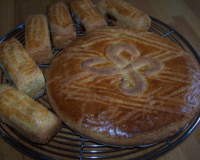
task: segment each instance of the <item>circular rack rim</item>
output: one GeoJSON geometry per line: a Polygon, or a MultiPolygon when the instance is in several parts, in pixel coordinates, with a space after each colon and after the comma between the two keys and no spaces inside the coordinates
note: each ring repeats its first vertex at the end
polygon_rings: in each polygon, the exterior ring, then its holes
{"type": "MultiPolygon", "coordinates": [[[[74,155],[57,153],[41,147],[41,146],[33,143],[25,138],[19,134],[12,128],[6,125],[10,130],[12,132],[23,140],[23,141],[40,149],[41,151],[44,150],[51,153],[65,157],[83,159],[96,159],[109,158],[120,157],[133,154],[142,150],[144,150],[153,146],[158,145],[162,142],[154,144],[143,146],[137,146],[130,148],[109,146],[104,144],[97,143],[90,140],[73,131],[70,132],[60,131],[68,135],[72,135],[79,136],[79,139],[74,139],[82,142],[79,144],[68,144],[72,146],[76,146],[80,147],[80,150],[68,150],[74,152],[79,152],[79,155],[76,156],[74,155]],[[98,153],[103,154],[108,152],[113,153],[118,151],[122,151],[128,149],[130,149],[124,153],[119,153],[106,156],[84,156],[83,153],[91,153],[89,154],[98,153]],[[110,150],[94,150],[84,151],[84,147],[94,148],[103,147],[108,147],[110,150]],[[90,145],[86,145],[83,143],[90,141],[94,144],[90,145]]],[[[163,141],[161,141],[165,144],[162,144],[157,148],[150,151],[142,155],[137,156],[130,159],[150,159],[155,158],[171,150],[188,137],[198,124],[200,120],[200,112],[190,124],[189,124],[182,130],[179,133],[172,137],[163,141]]],[[[181,44],[173,35],[174,34],[180,38],[187,46],[190,49],[197,60],[200,64],[200,58],[198,54],[189,42],[180,34],[175,30],[166,24],[155,18],[151,16],[152,22],[152,26],[149,30],[161,35],[163,37],[167,37],[175,43],[184,49],[184,48],[181,44]],[[163,33],[165,34],[160,34],[163,33]]],[[[57,158],[49,156],[33,150],[17,140],[11,135],[7,129],[0,124],[0,134],[1,138],[18,150],[23,153],[33,158],[43,160],[51,159],[58,160],[57,158]]],[[[11,31],[0,40],[0,43],[7,39],[13,37],[21,31],[25,29],[25,24],[23,23],[11,31]]],[[[44,96],[47,92],[43,92],[45,93],[33,98],[41,103],[43,103],[38,99],[42,97],[47,103],[48,101],[44,96]]],[[[78,24],[74,20],[75,24],[77,33],[78,36],[82,36],[81,30],[78,24]]],[[[49,68],[51,65],[39,65],[39,67],[44,68],[49,68]]],[[[24,39],[24,32],[19,34],[19,39],[24,39]]],[[[60,50],[53,50],[55,56],[60,50]]],[[[67,126],[64,125],[63,128],[66,128],[70,130],[67,126]]],[[[48,144],[46,146],[56,147],[48,144]]],[[[53,139],[52,141],[60,142],[53,139]]],[[[3,71],[1,77],[3,77],[3,71]]],[[[2,84],[2,78],[1,81],[2,84]]]]}

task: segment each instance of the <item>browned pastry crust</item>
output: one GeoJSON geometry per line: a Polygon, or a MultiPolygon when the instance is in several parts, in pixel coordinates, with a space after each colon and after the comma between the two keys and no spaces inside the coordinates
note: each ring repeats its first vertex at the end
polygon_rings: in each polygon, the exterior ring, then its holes
{"type": "Polygon", "coordinates": [[[69,7],[71,8],[72,12],[76,14],[77,18],[78,17],[86,32],[88,32],[96,28],[104,26],[107,26],[107,22],[106,21],[96,8],[94,6],[91,0],[69,0],[68,3],[69,7]]]}
{"type": "Polygon", "coordinates": [[[194,62],[191,57],[178,46],[169,40],[152,33],[153,32],[139,31],[131,28],[109,27],[104,27],[95,30],[78,39],[72,43],[59,54],[55,58],[51,64],[49,76],[47,82],[47,94],[52,107],[65,124],[85,136],[93,139],[96,141],[112,145],[127,146],[142,145],[160,141],[175,134],[187,124],[196,114],[199,110],[200,90],[200,75],[194,62]]]}
{"type": "Polygon", "coordinates": [[[126,2],[125,2],[122,0],[100,0],[96,5],[96,7],[99,11],[104,17],[108,22],[114,25],[125,27],[133,28],[135,29],[147,31],[150,27],[151,23],[151,20],[149,16],[143,12],[132,6],[126,2]]]}
{"type": "Polygon", "coordinates": [[[53,55],[51,51],[50,34],[49,35],[48,25],[47,16],[43,14],[35,14],[37,15],[32,15],[28,17],[26,21],[25,32],[25,48],[26,48],[28,52],[36,63],[37,64],[46,64],[51,63],[52,59],[53,59],[53,55]]]}
{"type": "Polygon", "coordinates": [[[43,93],[45,86],[45,80],[43,75],[41,71],[26,50],[18,40],[14,38],[12,38],[0,44],[0,60],[5,69],[8,73],[15,84],[19,90],[25,94],[26,94],[31,97],[33,97],[43,93]]]}
{"type": "Polygon", "coordinates": [[[21,134],[32,141],[36,143],[39,143],[44,144],[49,142],[49,141],[56,133],[61,127],[62,122],[54,113],[50,111],[39,103],[29,97],[18,90],[7,84],[1,84],[0,87],[0,120],[5,123],[9,125],[21,134]]]}
{"type": "Polygon", "coordinates": [[[67,44],[76,39],[76,32],[75,27],[69,12],[66,4],[64,4],[66,3],[62,1],[60,2],[54,3],[47,6],[47,13],[50,25],[52,36],[53,42],[55,49],[57,49],[64,48],[67,44]]]}

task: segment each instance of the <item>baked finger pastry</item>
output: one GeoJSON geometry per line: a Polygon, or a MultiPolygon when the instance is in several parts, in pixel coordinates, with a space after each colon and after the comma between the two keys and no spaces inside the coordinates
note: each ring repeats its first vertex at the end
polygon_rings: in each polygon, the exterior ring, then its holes
{"type": "Polygon", "coordinates": [[[143,12],[132,6],[126,2],[125,2],[121,0],[100,0],[96,5],[96,7],[99,11],[104,17],[107,21],[113,25],[117,25],[117,26],[133,28],[135,29],[147,31],[150,27],[151,23],[151,20],[149,16],[143,12]]]}
{"type": "Polygon", "coordinates": [[[96,8],[94,6],[91,0],[69,0],[68,3],[70,9],[71,9],[73,15],[74,13],[76,17],[78,17],[77,21],[81,24],[86,32],[88,32],[96,28],[103,26],[107,26],[107,22],[106,21],[96,8]]]}
{"type": "Polygon", "coordinates": [[[36,143],[40,143],[43,144],[48,143],[50,139],[54,136],[61,127],[62,122],[59,117],[58,117],[52,112],[48,110],[48,109],[21,92],[13,87],[7,84],[1,84],[0,87],[0,120],[13,128],[21,134],[30,140],[36,143]]]}
{"type": "Polygon", "coordinates": [[[66,4],[62,1],[63,2],[59,2],[51,4],[47,6],[47,13],[50,25],[51,31],[54,47],[55,49],[59,49],[62,48],[72,41],[76,39],[76,32],[75,27],[69,12],[66,4]]]}
{"type": "Polygon", "coordinates": [[[52,63],[46,85],[47,89],[47,93],[51,106],[64,123],[77,132],[87,137],[99,142],[111,145],[124,146],[132,146],[149,144],[163,140],[177,133],[189,123],[199,110],[200,80],[200,75],[196,64],[191,57],[178,46],[169,40],[159,36],[151,32],[141,31],[129,28],[112,26],[110,27],[103,27],[86,34],[72,43],[59,54],[55,58],[52,63]]]}
{"type": "Polygon", "coordinates": [[[25,48],[26,48],[28,53],[29,53],[36,63],[37,64],[46,64],[51,63],[52,59],[53,59],[53,55],[51,51],[50,34],[49,35],[48,25],[47,16],[43,14],[35,14],[37,15],[32,15],[27,18],[25,26],[25,48]]]}
{"type": "Polygon", "coordinates": [[[17,39],[13,38],[10,39],[6,41],[5,41],[0,44],[0,60],[6,71],[19,90],[25,94],[26,94],[31,97],[33,97],[43,93],[45,86],[45,80],[43,75],[41,71],[34,61],[23,46],[17,39]]]}

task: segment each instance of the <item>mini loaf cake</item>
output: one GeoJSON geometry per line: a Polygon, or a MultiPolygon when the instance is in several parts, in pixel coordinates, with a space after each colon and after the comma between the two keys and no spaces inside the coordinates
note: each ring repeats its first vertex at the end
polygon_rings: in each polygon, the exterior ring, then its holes
{"type": "Polygon", "coordinates": [[[51,31],[54,47],[55,49],[59,49],[62,48],[72,41],[76,39],[76,32],[75,27],[69,12],[66,4],[62,0],[62,2],[53,3],[53,4],[47,6],[47,13],[50,25],[51,31]]]}
{"type": "Polygon", "coordinates": [[[96,7],[99,11],[104,17],[107,21],[113,25],[121,26],[124,27],[135,28],[135,29],[147,31],[150,27],[151,23],[151,21],[150,17],[146,14],[127,3],[121,0],[101,0],[97,3],[96,7]]]}
{"type": "Polygon", "coordinates": [[[43,93],[45,86],[45,80],[43,74],[29,54],[28,54],[26,50],[18,40],[14,38],[8,39],[10,40],[5,41],[0,44],[0,60],[5,69],[8,73],[10,77],[20,91],[27,95],[31,97],[37,96],[39,94],[43,93]]]}
{"type": "Polygon", "coordinates": [[[48,109],[43,106],[18,90],[7,84],[1,84],[0,87],[0,120],[13,128],[25,137],[34,142],[43,144],[48,143],[50,139],[54,136],[61,127],[62,121],[52,112],[48,109]]]}
{"type": "Polygon", "coordinates": [[[169,40],[159,36],[150,32],[135,30],[135,29],[112,26],[113,27],[103,27],[90,32],[73,42],[59,54],[55,58],[52,63],[46,85],[46,90],[51,106],[64,123],[77,132],[84,136],[105,144],[121,146],[135,146],[149,144],[163,140],[176,134],[188,124],[199,111],[200,89],[200,75],[196,64],[191,57],[178,46],[169,40]]]}
{"type": "Polygon", "coordinates": [[[77,22],[78,20],[80,24],[83,25],[84,30],[87,32],[88,32],[96,28],[103,26],[107,26],[107,22],[106,21],[96,8],[94,6],[91,0],[69,0],[68,3],[70,9],[73,15],[74,13],[76,18],[77,17],[78,17],[77,22]]]}
{"type": "Polygon", "coordinates": [[[51,51],[50,34],[49,35],[48,25],[47,16],[43,14],[35,14],[37,15],[32,15],[27,18],[25,26],[25,48],[26,48],[28,52],[36,63],[37,64],[46,64],[51,63],[52,59],[53,59],[53,55],[51,51]]]}

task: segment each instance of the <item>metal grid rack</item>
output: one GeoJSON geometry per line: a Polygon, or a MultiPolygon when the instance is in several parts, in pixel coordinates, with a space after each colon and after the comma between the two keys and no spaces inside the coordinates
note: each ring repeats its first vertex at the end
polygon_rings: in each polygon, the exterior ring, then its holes
{"type": "MultiPolygon", "coordinates": [[[[42,160],[53,159],[51,160],[70,159],[68,158],[77,159],[108,159],[117,157],[123,159],[130,159],[134,160],[139,159],[151,159],[159,156],[170,150],[176,146],[186,138],[194,129],[200,121],[200,112],[192,122],[187,125],[184,129],[174,136],[164,140],[158,143],[144,146],[137,146],[129,148],[109,146],[104,144],[97,143],[91,140],[86,138],[75,132],[65,125],[63,123],[63,126],[55,136],[48,144],[44,145],[35,144],[21,135],[13,129],[6,124],[0,123],[0,133],[1,137],[8,143],[23,153],[33,158],[42,160]]],[[[172,28],[160,21],[152,17],[152,23],[150,31],[160,35],[161,36],[169,39],[184,49],[185,51],[196,59],[198,64],[200,61],[198,54],[185,38],[172,28]]],[[[13,30],[0,40],[0,43],[5,40],[15,37],[24,45],[25,41],[25,24],[22,24],[13,30]]],[[[34,99],[50,109],[51,109],[45,91],[44,93],[33,98],[34,99]]],[[[14,85],[6,72],[1,65],[2,68],[1,83],[9,83],[12,85],[14,85]]],[[[42,70],[45,77],[48,75],[50,65],[39,65],[40,69],[42,70]]],[[[75,23],[77,35],[79,37],[83,35],[79,24],[74,21],[75,23]]],[[[54,56],[62,50],[53,50],[54,56]]]]}

